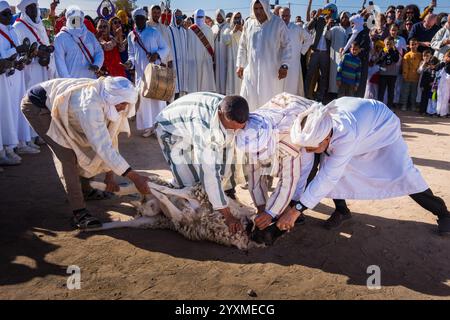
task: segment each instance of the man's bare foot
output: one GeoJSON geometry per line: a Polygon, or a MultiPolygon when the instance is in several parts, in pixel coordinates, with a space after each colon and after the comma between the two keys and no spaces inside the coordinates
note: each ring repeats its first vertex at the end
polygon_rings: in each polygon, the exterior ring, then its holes
{"type": "Polygon", "coordinates": [[[289,231],[293,228],[294,228],[296,220],[300,217],[301,213],[294,208],[289,208],[289,210],[285,211],[280,217],[277,223],[277,227],[281,230],[284,231],[289,231]]]}

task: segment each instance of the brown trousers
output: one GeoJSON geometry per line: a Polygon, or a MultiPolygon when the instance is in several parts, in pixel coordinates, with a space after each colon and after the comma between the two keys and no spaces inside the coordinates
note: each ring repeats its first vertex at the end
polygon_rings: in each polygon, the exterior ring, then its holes
{"type": "Polygon", "coordinates": [[[71,209],[73,211],[86,208],[83,192],[87,193],[92,190],[89,184],[89,179],[80,177],[77,159],[75,154],[72,149],[65,148],[53,141],[47,134],[51,121],[51,114],[49,110],[40,108],[32,103],[26,95],[22,101],[21,106],[22,112],[28,121],[30,125],[36,132],[47,144],[52,151],[55,166],[62,184],[65,189],[71,209]]]}

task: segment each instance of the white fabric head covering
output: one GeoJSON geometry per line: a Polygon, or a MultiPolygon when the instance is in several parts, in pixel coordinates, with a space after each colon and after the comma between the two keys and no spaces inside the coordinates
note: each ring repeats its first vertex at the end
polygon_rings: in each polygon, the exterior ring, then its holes
{"type": "Polygon", "coordinates": [[[84,19],[85,15],[84,12],[77,6],[73,5],[68,7],[65,14],[66,20],[66,26],[61,30],[69,33],[76,38],[80,38],[84,41],[88,31],[84,23],[84,19]],[[74,25],[72,20],[77,17],[77,23],[74,25]]]}
{"type": "Polygon", "coordinates": [[[0,12],[1,12],[7,9],[10,9],[10,4],[9,6],[8,2],[4,1],[0,1],[0,12]]]}
{"type": "Polygon", "coordinates": [[[350,14],[348,11],[343,11],[339,16],[339,17],[341,20],[344,14],[348,16],[346,17],[350,18],[351,15],[350,14]]]}
{"type": "Polygon", "coordinates": [[[31,4],[38,4],[38,1],[36,0],[22,0],[18,3],[17,8],[23,13],[24,13],[27,6],[29,6],[31,4]]]}
{"type": "Polygon", "coordinates": [[[292,142],[303,147],[318,147],[321,142],[330,134],[333,126],[332,115],[338,112],[334,101],[325,106],[319,103],[315,103],[311,108],[300,114],[294,122],[294,124],[291,130],[291,138],[292,142]],[[301,127],[302,120],[307,117],[303,130],[301,127]]]}
{"type": "Polygon", "coordinates": [[[178,26],[176,22],[176,18],[175,13],[178,11],[182,12],[181,11],[181,10],[177,8],[173,10],[172,13],[171,19],[170,26],[176,28],[181,28],[182,26],[183,25],[178,26]]]}
{"type": "Polygon", "coordinates": [[[264,117],[256,113],[250,113],[248,121],[245,128],[237,133],[236,140],[236,144],[237,148],[244,152],[249,153],[249,157],[254,160],[266,161],[274,154],[276,147],[276,140],[273,136],[274,132],[272,123],[264,117]]]}
{"type": "Polygon", "coordinates": [[[105,102],[105,112],[106,116],[109,120],[114,122],[120,120],[120,115],[115,107],[117,105],[121,103],[128,103],[129,105],[127,113],[127,117],[131,117],[135,115],[135,105],[138,99],[138,92],[134,85],[126,78],[122,77],[109,77],[102,79],[97,80],[101,82],[100,91],[101,96],[105,102]]]}
{"type": "Polygon", "coordinates": [[[216,16],[220,14],[224,20],[226,17],[225,11],[222,9],[217,9],[216,12],[216,16]]]}
{"type": "Polygon", "coordinates": [[[239,12],[234,12],[231,18],[230,25],[230,29],[233,30],[235,26],[235,25],[234,21],[237,14],[241,14],[241,18],[242,16],[243,15],[239,12]]]}
{"type": "Polygon", "coordinates": [[[159,5],[152,5],[149,10],[148,17],[148,24],[152,26],[155,26],[159,24],[161,22],[157,21],[159,22],[154,22],[152,18],[152,12],[154,8],[158,7],[162,10],[161,6],[159,5]]]}
{"type": "Polygon", "coordinates": [[[205,25],[205,14],[204,10],[200,9],[199,9],[194,12],[194,16],[195,24],[201,27],[205,25]],[[203,19],[198,18],[199,16],[204,18],[201,18],[203,19]]]}
{"type": "Polygon", "coordinates": [[[354,41],[359,33],[364,29],[364,19],[362,16],[358,15],[354,15],[349,19],[350,21],[350,23],[354,23],[354,25],[352,29],[352,34],[348,41],[347,42],[346,46],[344,48],[344,52],[345,52],[349,49],[351,45],[354,41]]]}
{"type": "Polygon", "coordinates": [[[141,8],[139,8],[135,9],[132,13],[132,16],[134,20],[137,16],[139,16],[147,17],[147,14],[145,10],[141,8]]]}
{"type": "MultiPolygon", "coordinates": [[[[270,21],[274,15],[270,10],[270,4],[269,0],[259,0],[263,7],[268,19],[268,21],[270,21]]],[[[254,13],[254,6],[255,4],[258,0],[252,0],[250,10],[250,18],[255,19],[256,19],[256,15],[254,13]]]]}

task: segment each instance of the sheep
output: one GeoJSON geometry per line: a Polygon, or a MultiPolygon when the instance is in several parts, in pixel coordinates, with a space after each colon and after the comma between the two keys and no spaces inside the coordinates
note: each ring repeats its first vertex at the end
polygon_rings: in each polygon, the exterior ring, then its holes
{"type": "MultiPolygon", "coordinates": [[[[138,210],[135,218],[129,221],[121,221],[106,223],[100,228],[89,231],[107,230],[121,228],[168,229],[176,231],[188,239],[196,241],[208,240],[226,246],[234,246],[241,250],[245,250],[264,246],[250,240],[249,234],[254,225],[252,221],[255,214],[253,209],[233,199],[229,199],[230,209],[233,215],[240,220],[246,231],[232,234],[229,230],[221,213],[213,210],[206,193],[200,183],[192,187],[180,189],[175,188],[169,183],[153,175],[148,183],[151,191],[151,195],[141,196],[141,200],[130,203],[138,210]]],[[[134,185],[129,185],[120,189],[116,194],[122,196],[139,193],[134,185]]],[[[97,182],[91,182],[92,187],[102,190],[106,188],[105,184],[97,182]]]]}

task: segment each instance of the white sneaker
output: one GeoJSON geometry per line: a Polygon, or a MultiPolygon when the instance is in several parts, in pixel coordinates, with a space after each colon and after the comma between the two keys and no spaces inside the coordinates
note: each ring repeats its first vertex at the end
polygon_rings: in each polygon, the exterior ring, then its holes
{"type": "Polygon", "coordinates": [[[28,142],[27,141],[27,146],[28,146],[34,149],[40,150],[40,146],[39,146],[32,141],[28,142]]]}
{"type": "Polygon", "coordinates": [[[6,156],[6,158],[12,159],[18,162],[21,162],[22,158],[17,154],[15,153],[13,149],[7,149],[5,150],[6,156]]]}
{"type": "Polygon", "coordinates": [[[20,165],[21,163],[21,161],[19,160],[7,157],[0,157],[0,166],[13,166],[20,165]]]}
{"type": "Polygon", "coordinates": [[[154,129],[152,128],[148,129],[146,129],[142,135],[142,137],[147,138],[148,138],[154,134],[154,129]]]}
{"type": "Polygon", "coordinates": [[[24,154],[36,154],[40,153],[40,150],[36,149],[33,148],[27,145],[23,145],[18,147],[16,153],[19,154],[23,155],[24,154]]]}

